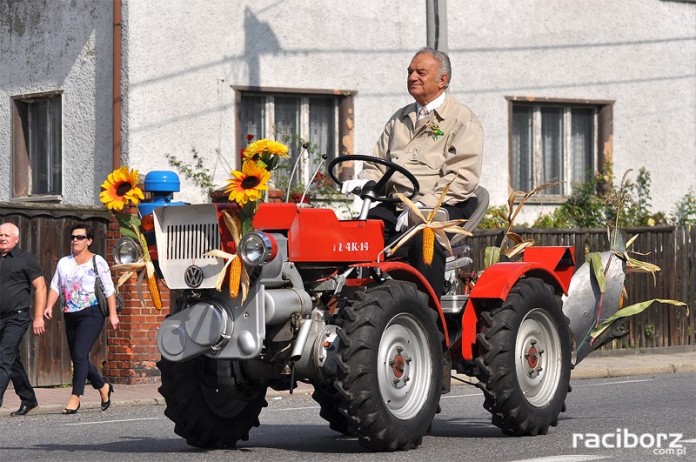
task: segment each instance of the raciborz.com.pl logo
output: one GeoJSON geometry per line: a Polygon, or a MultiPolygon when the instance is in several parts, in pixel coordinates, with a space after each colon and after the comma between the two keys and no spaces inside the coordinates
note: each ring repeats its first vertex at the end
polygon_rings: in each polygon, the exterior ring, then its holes
{"type": "Polygon", "coordinates": [[[591,433],[572,433],[572,442],[573,448],[604,449],[640,449],[651,450],[654,455],[673,455],[680,456],[685,455],[686,449],[682,443],[683,433],[649,433],[637,434],[625,429],[617,429],[615,433],[607,433],[603,434],[591,433]]]}

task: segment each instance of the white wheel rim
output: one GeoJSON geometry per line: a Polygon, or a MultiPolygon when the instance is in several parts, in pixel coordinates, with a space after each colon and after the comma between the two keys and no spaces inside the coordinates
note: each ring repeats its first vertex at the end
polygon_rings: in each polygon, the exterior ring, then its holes
{"type": "Polygon", "coordinates": [[[515,350],[517,379],[522,393],[530,404],[537,407],[542,407],[548,404],[553,398],[559,385],[562,367],[561,340],[552,318],[546,310],[539,308],[534,308],[525,316],[520,325],[517,336],[515,350]]]}
{"type": "Polygon", "coordinates": [[[378,380],[380,393],[384,403],[393,415],[399,419],[406,420],[415,417],[423,407],[428,397],[428,393],[431,387],[432,356],[427,339],[427,334],[416,318],[409,314],[399,314],[388,323],[380,340],[378,355],[378,380]]]}

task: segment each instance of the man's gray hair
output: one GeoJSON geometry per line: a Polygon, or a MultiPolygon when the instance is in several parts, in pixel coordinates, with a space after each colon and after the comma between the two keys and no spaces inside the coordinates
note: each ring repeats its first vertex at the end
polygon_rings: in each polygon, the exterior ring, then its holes
{"type": "Polygon", "coordinates": [[[20,232],[18,227],[13,223],[9,222],[4,222],[6,223],[1,223],[0,226],[4,226],[10,229],[9,230],[9,231],[13,237],[19,237],[20,232]]]}
{"type": "Polygon", "coordinates": [[[449,56],[445,52],[435,49],[431,47],[424,47],[417,51],[414,57],[423,54],[427,54],[431,56],[438,61],[439,65],[438,80],[440,80],[442,76],[446,74],[448,77],[448,79],[446,87],[448,87],[452,77],[451,64],[449,56]]]}

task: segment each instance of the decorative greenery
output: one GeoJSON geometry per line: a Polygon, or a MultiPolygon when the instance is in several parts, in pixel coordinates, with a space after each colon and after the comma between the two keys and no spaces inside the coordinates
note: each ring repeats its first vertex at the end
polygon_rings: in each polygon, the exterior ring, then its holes
{"type": "Polygon", "coordinates": [[[426,131],[424,131],[424,133],[430,136],[436,141],[441,137],[444,136],[444,133],[439,126],[439,125],[432,122],[431,122],[426,125],[426,131]]]}
{"type": "MultiPolygon", "coordinates": [[[[620,183],[620,190],[612,186],[616,183],[611,164],[607,164],[603,170],[592,176],[585,182],[575,184],[571,195],[551,213],[541,215],[530,225],[518,222],[517,227],[548,228],[593,228],[604,227],[608,222],[622,228],[671,224],[680,225],[696,224],[696,195],[690,190],[674,207],[668,218],[663,212],[652,213],[651,208],[651,176],[649,171],[643,167],[639,169],[634,182],[628,178],[631,170],[626,171],[620,183]]],[[[505,215],[507,208],[503,206],[489,208],[486,215],[479,225],[478,229],[495,229],[507,227],[505,215]]]]}
{"type": "Polygon", "coordinates": [[[696,224],[696,195],[693,190],[690,189],[682,199],[676,203],[670,216],[670,221],[671,223],[679,226],[696,224]]]}
{"type": "MultiPolygon", "coordinates": [[[[575,198],[584,198],[587,203],[596,206],[597,215],[605,217],[610,247],[608,263],[603,264],[601,253],[591,252],[584,256],[600,291],[595,307],[594,322],[583,338],[578,339],[578,353],[582,350],[586,351],[609,329],[613,328],[627,317],[640,313],[656,302],[685,308],[688,316],[688,308],[684,302],[668,299],[654,299],[623,307],[623,302],[628,298],[624,286],[617,311],[602,322],[601,317],[607,282],[607,275],[613,258],[623,260],[626,273],[639,272],[652,274],[654,281],[656,272],[661,271],[659,266],[633,258],[628,250],[638,236],[631,238],[624,244],[619,235],[620,225],[627,223],[622,214],[631,213],[633,219],[648,225],[653,217],[649,213],[649,193],[650,177],[645,169],[641,169],[636,185],[627,180],[629,171],[625,173],[617,189],[610,188],[601,202],[597,202],[591,192],[595,186],[578,188],[575,198]]],[[[532,239],[524,240],[512,230],[514,222],[528,199],[540,191],[558,186],[558,181],[552,181],[539,186],[530,192],[516,191],[509,196],[506,220],[507,224],[503,239],[499,245],[485,248],[484,260],[484,268],[503,260],[509,261],[521,256],[526,248],[535,245],[532,239]]],[[[560,208],[567,212],[582,201],[577,201],[560,208]]],[[[585,210],[577,208],[578,215],[583,215],[585,210]]],[[[602,176],[602,180],[606,181],[610,176],[602,176]]],[[[499,217],[501,211],[496,211],[499,217]]]]}
{"type": "Polygon", "coordinates": [[[117,289],[134,274],[138,274],[138,292],[142,307],[145,306],[140,285],[143,278],[147,277],[148,288],[150,292],[152,302],[158,310],[162,309],[161,297],[157,283],[154,265],[151,260],[146,240],[141,228],[141,220],[137,214],[122,211],[125,207],[136,206],[145,197],[138,183],[139,179],[137,170],[123,166],[111,172],[101,186],[100,201],[108,208],[112,210],[119,224],[121,234],[134,240],[141,248],[141,260],[137,262],[112,266],[112,269],[126,271],[120,277],[117,285],[117,289]]]}
{"type": "MultiPolygon", "coordinates": [[[[203,159],[198,153],[196,149],[192,147],[191,151],[193,160],[192,164],[186,162],[179,159],[174,155],[167,153],[165,156],[171,166],[175,168],[187,179],[192,181],[200,190],[202,195],[207,199],[209,198],[211,193],[215,188],[212,175],[209,169],[205,167],[203,159]]],[[[217,154],[219,155],[219,149],[216,149],[217,154]]]]}
{"type": "MultiPolygon", "coordinates": [[[[310,206],[323,206],[328,202],[340,213],[350,214],[349,200],[338,190],[328,174],[325,163],[312,179],[309,187],[300,179],[298,171],[293,171],[297,157],[280,160],[277,167],[272,173],[270,182],[271,186],[284,192],[283,201],[286,197],[295,202],[300,202],[304,194],[304,203],[310,206]]],[[[296,135],[282,135],[283,142],[290,146],[296,147],[300,154],[307,156],[307,162],[314,170],[321,160],[321,154],[318,146],[296,135]],[[306,154],[304,154],[304,150],[299,150],[300,146],[306,148],[306,154]]],[[[312,170],[311,174],[316,173],[312,170]]]]}
{"type": "Polygon", "coordinates": [[[544,190],[551,189],[558,186],[558,180],[553,180],[546,183],[539,185],[530,192],[518,191],[513,192],[508,198],[507,213],[504,218],[506,225],[506,229],[501,242],[498,246],[493,246],[485,248],[484,265],[485,268],[500,261],[502,258],[509,260],[516,256],[521,254],[524,249],[534,244],[533,240],[524,240],[516,233],[512,231],[515,220],[521,211],[527,200],[536,194],[544,190]]]}
{"type": "Polygon", "coordinates": [[[644,327],[644,332],[646,337],[649,338],[653,338],[655,334],[655,329],[653,324],[646,324],[644,327]]]}
{"type": "Polygon", "coordinates": [[[499,206],[495,206],[489,207],[485,215],[479,223],[477,227],[479,229],[496,229],[503,228],[507,226],[507,208],[504,204],[499,206]]]}

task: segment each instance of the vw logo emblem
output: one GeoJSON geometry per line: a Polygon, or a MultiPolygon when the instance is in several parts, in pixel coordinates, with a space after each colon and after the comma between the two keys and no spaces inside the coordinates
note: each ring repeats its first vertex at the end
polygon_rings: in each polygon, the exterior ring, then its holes
{"type": "Polygon", "coordinates": [[[195,265],[191,265],[185,270],[184,279],[187,285],[194,288],[199,287],[203,281],[204,277],[203,271],[200,267],[195,265]]]}

